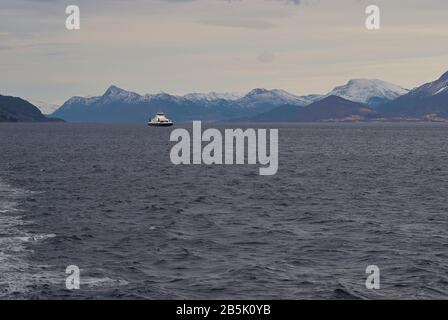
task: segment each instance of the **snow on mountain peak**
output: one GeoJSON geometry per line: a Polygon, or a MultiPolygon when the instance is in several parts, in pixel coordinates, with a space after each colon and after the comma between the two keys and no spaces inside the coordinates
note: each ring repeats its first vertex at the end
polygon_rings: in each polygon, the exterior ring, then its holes
{"type": "Polygon", "coordinates": [[[326,96],[334,95],[339,96],[348,100],[364,103],[369,103],[372,99],[381,100],[392,100],[409,92],[410,91],[397,85],[380,80],[374,79],[351,79],[347,84],[337,87],[326,96]]]}
{"type": "Polygon", "coordinates": [[[209,102],[217,100],[225,100],[234,101],[240,99],[243,95],[239,93],[220,93],[212,91],[213,92],[205,93],[192,93],[184,95],[183,98],[193,101],[205,101],[209,102]]]}
{"type": "Polygon", "coordinates": [[[239,100],[244,103],[250,105],[261,103],[273,103],[279,105],[284,104],[295,105],[299,105],[303,106],[309,104],[308,99],[294,95],[284,90],[278,89],[274,89],[270,90],[262,88],[256,88],[251,91],[246,95],[239,100]]]}
{"type": "MultiPolygon", "coordinates": [[[[297,96],[281,89],[273,89],[257,88],[252,90],[245,95],[237,93],[220,93],[216,92],[202,93],[192,93],[181,96],[172,95],[167,93],[147,94],[143,96],[137,93],[125,90],[113,85],[108,88],[102,96],[86,98],[80,97],[74,97],[68,100],[64,105],[67,109],[74,105],[81,105],[88,106],[100,104],[125,103],[147,103],[153,100],[168,103],[190,103],[207,106],[216,105],[220,105],[223,100],[238,104],[244,107],[253,107],[271,105],[288,105],[305,106],[326,97],[333,95],[338,96],[351,101],[364,103],[374,106],[387,102],[407,93],[408,90],[396,85],[379,80],[367,79],[351,79],[347,84],[337,87],[327,95],[319,95],[297,96]]],[[[434,93],[445,92],[446,84],[442,86],[440,80],[428,86],[427,90],[434,93]]],[[[448,73],[446,75],[447,80],[442,83],[448,82],[448,73]]]]}
{"type": "Polygon", "coordinates": [[[251,96],[263,94],[268,93],[271,91],[263,88],[256,88],[252,90],[245,96],[251,96]]]}
{"type": "Polygon", "coordinates": [[[116,86],[112,85],[107,90],[103,95],[103,98],[105,98],[112,101],[119,100],[129,102],[133,100],[136,100],[141,98],[142,97],[138,94],[133,92],[127,91],[116,86]]]}
{"type": "Polygon", "coordinates": [[[121,92],[126,91],[114,85],[111,85],[106,91],[104,94],[106,96],[114,95],[121,92]]]}

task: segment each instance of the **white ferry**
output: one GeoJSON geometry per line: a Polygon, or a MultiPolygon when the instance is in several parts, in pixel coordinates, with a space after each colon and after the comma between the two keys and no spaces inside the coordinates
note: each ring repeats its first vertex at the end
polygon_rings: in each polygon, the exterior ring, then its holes
{"type": "Polygon", "coordinates": [[[153,118],[149,120],[148,125],[149,126],[172,126],[173,124],[173,122],[167,118],[163,112],[158,112],[153,118]]]}

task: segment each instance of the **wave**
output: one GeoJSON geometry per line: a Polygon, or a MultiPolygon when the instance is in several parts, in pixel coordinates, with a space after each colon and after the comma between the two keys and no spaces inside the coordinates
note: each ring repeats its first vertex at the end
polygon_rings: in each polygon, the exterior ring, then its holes
{"type": "Polygon", "coordinates": [[[31,271],[32,267],[27,261],[27,256],[32,252],[26,248],[26,244],[30,242],[39,241],[56,236],[51,234],[46,235],[42,234],[32,234],[24,230],[23,212],[20,208],[20,202],[27,196],[33,193],[33,192],[18,188],[15,188],[0,180],[0,298],[4,299],[13,298],[19,298],[23,297],[33,285],[35,277],[31,271]]]}

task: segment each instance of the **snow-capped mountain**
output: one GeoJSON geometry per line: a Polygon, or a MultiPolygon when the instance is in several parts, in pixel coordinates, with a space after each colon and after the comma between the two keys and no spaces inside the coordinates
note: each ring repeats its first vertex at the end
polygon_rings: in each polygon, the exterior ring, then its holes
{"type": "MultiPolygon", "coordinates": [[[[74,97],[70,99],[52,115],[69,121],[122,122],[140,122],[158,111],[165,111],[175,122],[193,120],[216,121],[251,118],[278,108],[287,107],[300,108],[314,103],[331,96],[337,96],[344,99],[374,107],[387,103],[409,92],[407,89],[380,80],[356,79],[350,81],[345,85],[337,87],[327,95],[314,95],[298,96],[279,89],[271,89],[257,88],[244,95],[233,93],[194,93],[183,95],[173,95],[166,93],[147,94],[143,95],[133,92],[121,89],[116,86],[110,86],[103,95],[94,97],[74,97]]],[[[425,89],[437,95],[447,90],[443,83],[438,82],[426,85],[425,89]]]]}
{"type": "Polygon", "coordinates": [[[291,105],[304,106],[310,103],[310,98],[301,97],[289,93],[283,90],[277,89],[270,90],[261,88],[258,88],[251,91],[237,102],[247,107],[255,107],[258,105],[264,105],[269,104],[278,106],[281,105],[291,105]]]}
{"type": "Polygon", "coordinates": [[[154,99],[165,100],[177,100],[177,97],[165,93],[151,94],[141,95],[137,93],[125,90],[113,85],[106,90],[104,94],[100,96],[86,97],[82,97],[76,96],[71,98],[65,102],[63,106],[65,109],[69,109],[73,106],[82,106],[86,107],[94,105],[104,105],[117,103],[128,104],[135,104],[139,103],[148,102],[154,99]]]}
{"type": "Polygon", "coordinates": [[[253,108],[249,108],[239,100],[245,99],[245,103],[250,104],[253,98],[236,94],[229,94],[212,92],[208,94],[198,93],[177,96],[166,93],[149,94],[143,95],[121,89],[115,86],[110,86],[103,95],[94,97],[74,97],[70,99],[54,112],[53,115],[74,122],[142,122],[155,113],[161,111],[166,112],[173,121],[189,121],[193,120],[216,121],[248,116],[266,111],[284,103],[280,101],[274,103],[272,99],[258,106],[255,102],[253,108]]]}
{"type": "Polygon", "coordinates": [[[244,95],[240,93],[223,93],[213,92],[213,91],[209,93],[192,93],[184,95],[183,98],[188,100],[195,101],[203,101],[210,102],[218,100],[223,100],[234,101],[239,99],[243,97],[244,95]]]}
{"type": "Polygon", "coordinates": [[[121,103],[128,103],[133,104],[154,101],[154,100],[179,103],[183,102],[206,103],[211,103],[219,100],[234,101],[239,99],[244,95],[235,93],[219,93],[215,92],[205,93],[193,93],[182,96],[177,96],[162,92],[154,94],[149,94],[141,95],[137,93],[125,90],[113,85],[111,85],[102,96],[88,97],[85,98],[81,97],[74,97],[68,100],[64,105],[67,106],[74,104],[80,104],[87,106],[100,103],[103,104],[108,104],[120,102],[121,103]]]}
{"type": "Polygon", "coordinates": [[[144,114],[148,116],[157,111],[170,111],[170,117],[174,120],[198,119],[215,120],[223,120],[255,115],[265,112],[282,105],[305,106],[321,96],[312,95],[304,97],[299,97],[282,90],[255,89],[244,95],[236,93],[192,93],[181,96],[177,96],[166,93],[162,93],[141,95],[137,93],[124,90],[115,86],[110,86],[103,95],[94,97],[74,97],[70,99],[53,114],[69,121],[103,121],[122,120],[137,121],[137,115],[140,122],[144,114]],[[116,114],[120,115],[118,119],[116,114]]]}
{"type": "Polygon", "coordinates": [[[127,91],[117,87],[118,86],[111,85],[103,95],[102,98],[104,103],[118,101],[125,102],[129,103],[136,102],[142,99],[142,96],[134,92],[127,91]]]}
{"type": "Polygon", "coordinates": [[[434,96],[439,94],[448,93],[448,72],[444,74],[437,80],[423,85],[410,91],[409,95],[412,96],[434,96]]]}
{"type": "Polygon", "coordinates": [[[408,93],[381,107],[378,109],[385,115],[391,117],[407,117],[431,119],[441,118],[448,119],[448,71],[438,79],[432,82],[423,85],[414,89],[408,93]]]}
{"type": "Polygon", "coordinates": [[[351,101],[364,103],[370,106],[375,107],[393,100],[409,92],[409,90],[396,85],[381,80],[373,79],[352,79],[347,84],[337,87],[325,96],[335,95],[351,101]]]}

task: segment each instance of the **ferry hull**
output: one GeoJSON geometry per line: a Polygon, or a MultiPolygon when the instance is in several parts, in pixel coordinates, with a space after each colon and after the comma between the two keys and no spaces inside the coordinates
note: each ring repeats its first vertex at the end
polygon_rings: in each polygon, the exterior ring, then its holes
{"type": "Polygon", "coordinates": [[[173,125],[173,123],[153,123],[149,122],[148,125],[148,126],[161,127],[168,127],[173,125]]]}

